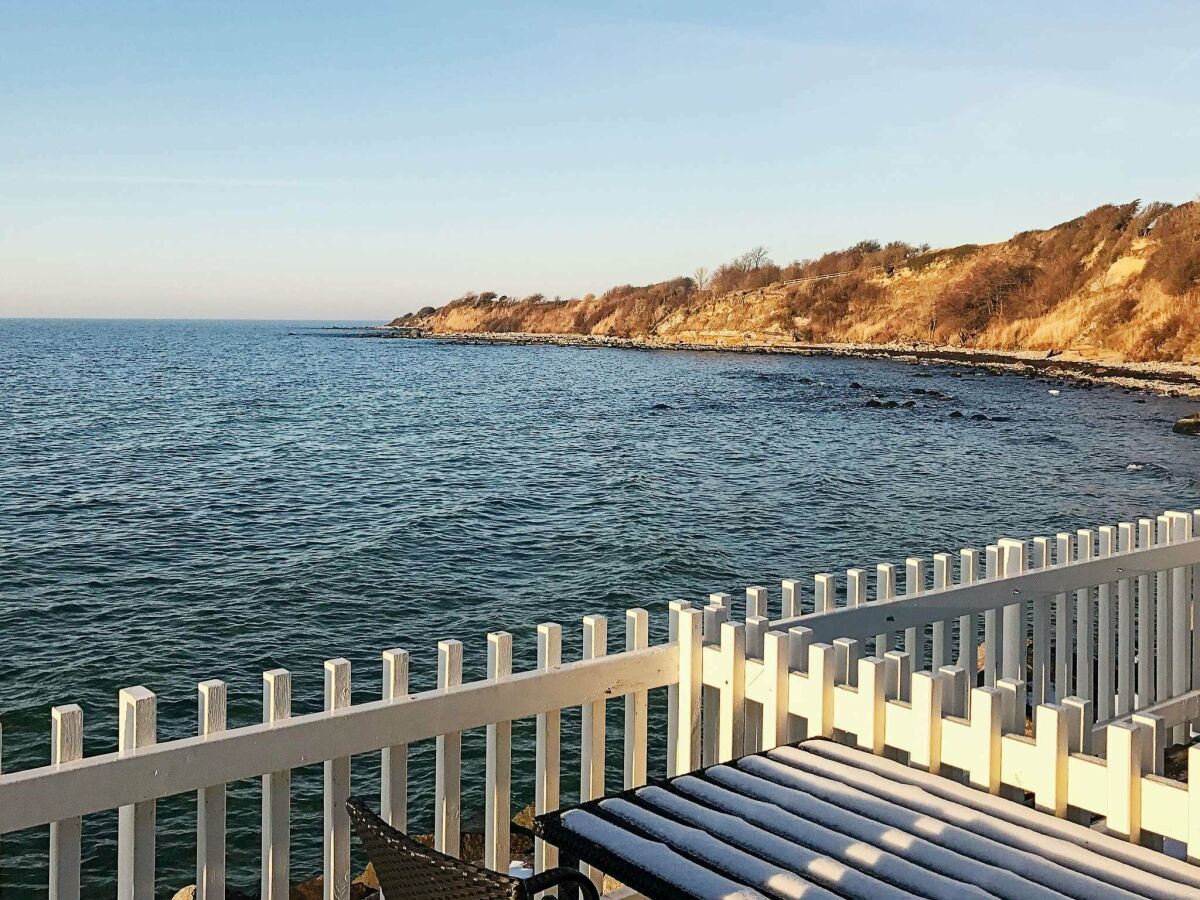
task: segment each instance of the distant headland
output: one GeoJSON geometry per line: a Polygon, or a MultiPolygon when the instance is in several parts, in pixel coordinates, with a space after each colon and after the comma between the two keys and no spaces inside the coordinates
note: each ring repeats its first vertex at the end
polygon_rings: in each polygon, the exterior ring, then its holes
{"type": "Polygon", "coordinates": [[[1134,203],[1101,206],[1078,218],[1047,229],[1026,231],[1000,243],[937,249],[905,243],[868,240],[817,258],[778,266],[761,246],[717,267],[645,286],[624,285],[580,298],[512,297],[491,292],[469,293],[450,302],[396,318],[387,327],[402,333],[461,339],[671,348],[676,347],[941,358],[953,362],[993,362],[1100,378],[1149,378],[1190,394],[1200,382],[1200,203],[1134,203]]]}

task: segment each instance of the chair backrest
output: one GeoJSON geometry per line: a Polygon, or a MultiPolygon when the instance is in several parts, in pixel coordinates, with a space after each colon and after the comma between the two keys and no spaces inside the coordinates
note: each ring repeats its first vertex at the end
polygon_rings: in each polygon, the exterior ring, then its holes
{"type": "Polygon", "coordinates": [[[524,896],[519,880],[469,864],[424,846],[386,823],[360,802],[352,798],[347,804],[350,819],[373,865],[385,897],[389,900],[522,900],[524,896]]]}

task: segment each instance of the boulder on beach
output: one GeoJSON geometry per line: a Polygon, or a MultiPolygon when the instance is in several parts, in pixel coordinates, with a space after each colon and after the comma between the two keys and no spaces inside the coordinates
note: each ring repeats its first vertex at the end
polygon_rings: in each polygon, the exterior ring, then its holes
{"type": "Polygon", "coordinates": [[[1200,434],[1200,413],[1193,413],[1176,421],[1172,429],[1174,433],[1189,435],[1195,435],[1200,434]]]}

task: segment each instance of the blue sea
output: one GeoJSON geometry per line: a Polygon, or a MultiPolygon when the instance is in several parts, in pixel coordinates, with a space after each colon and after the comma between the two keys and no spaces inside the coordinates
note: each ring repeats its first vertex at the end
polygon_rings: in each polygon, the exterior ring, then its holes
{"type": "MultiPolygon", "coordinates": [[[[87,754],[115,749],[118,689],[142,683],[159,696],[159,740],[196,732],[196,682],[217,676],[229,682],[231,726],[261,719],[261,671],[280,666],[293,671],[295,712],[321,707],[323,660],[341,655],[353,661],[356,703],[379,696],[381,650],[400,646],[411,650],[414,690],[431,686],[438,638],[463,639],[468,679],[482,675],[487,631],[512,631],[517,668],[532,665],[537,622],[563,622],[565,657],[578,658],[583,614],[608,614],[612,649],[622,645],[624,609],[645,606],[661,639],[667,601],[767,583],[777,605],[779,579],[984,544],[1000,536],[1027,537],[1196,506],[1200,440],[1173,435],[1170,425],[1196,402],[934,365],[706,352],[648,352],[531,346],[467,346],[427,340],[372,340],[312,326],[342,323],[0,320],[0,718],[6,772],[47,763],[51,705],[82,704],[87,754]],[[916,402],[912,408],[870,409],[870,397],[916,402]]],[[[158,890],[163,897],[194,880],[194,797],[159,804],[158,890]]],[[[0,898],[44,897],[47,837],[43,829],[0,837],[0,898]]],[[[230,885],[257,891],[259,786],[249,782],[230,786],[230,885]]],[[[294,776],[292,871],[297,878],[320,872],[320,768],[294,776]]],[[[115,814],[85,819],[86,895],[111,891],[115,864],[115,814]]],[[[468,825],[482,821],[482,734],[471,733],[465,743],[464,814],[468,825]]],[[[415,746],[411,788],[414,831],[429,826],[432,744],[415,746]]],[[[378,760],[355,760],[354,790],[375,797],[378,760]]],[[[532,785],[521,756],[515,761],[514,810],[532,800],[532,785]]],[[[577,766],[564,755],[565,800],[577,787],[577,766]]],[[[528,746],[532,728],[517,726],[518,753],[528,746]]]]}

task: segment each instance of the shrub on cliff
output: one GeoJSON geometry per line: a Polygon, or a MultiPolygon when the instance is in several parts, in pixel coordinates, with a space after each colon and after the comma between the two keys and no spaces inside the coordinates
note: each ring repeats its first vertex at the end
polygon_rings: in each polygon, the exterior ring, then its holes
{"type": "Polygon", "coordinates": [[[1180,296],[1200,287],[1200,202],[1191,202],[1174,208],[1156,220],[1150,233],[1160,245],[1147,267],[1146,274],[1158,281],[1166,292],[1180,296]]]}

